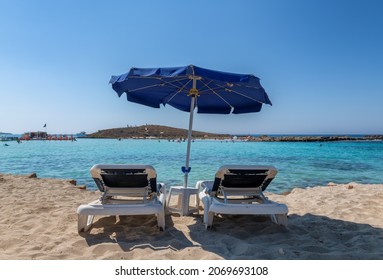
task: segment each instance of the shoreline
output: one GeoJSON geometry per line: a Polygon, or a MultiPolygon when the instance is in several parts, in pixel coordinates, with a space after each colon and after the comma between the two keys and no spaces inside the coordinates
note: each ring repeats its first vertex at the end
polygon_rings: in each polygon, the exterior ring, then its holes
{"type": "Polygon", "coordinates": [[[161,233],[156,227],[156,217],[149,216],[96,217],[94,227],[87,233],[77,234],[77,218],[76,209],[81,204],[87,203],[99,197],[99,192],[86,190],[75,186],[70,180],[42,178],[26,175],[0,174],[0,187],[4,194],[0,198],[1,206],[0,221],[2,236],[0,243],[0,259],[6,260],[37,259],[54,259],[58,260],[75,259],[115,259],[145,260],[154,259],[195,260],[236,259],[287,259],[291,260],[314,259],[383,259],[383,220],[380,215],[383,211],[383,184],[336,184],[332,183],[327,186],[316,186],[303,189],[295,188],[290,193],[282,195],[266,192],[266,196],[272,200],[287,204],[289,211],[287,229],[271,223],[267,218],[251,216],[232,215],[215,218],[213,229],[205,231],[201,215],[194,215],[181,217],[175,214],[166,216],[167,229],[161,233]]]}
{"type": "MultiPolygon", "coordinates": [[[[203,137],[199,136],[193,136],[192,141],[224,141],[247,142],[352,142],[361,141],[359,142],[375,141],[379,142],[383,141],[383,135],[355,135],[357,136],[349,135],[300,135],[249,135],[248,136],[242,135],[239,136],[235,135],[207,136],[203,137]]],[[[75,141],[78,139],[104,139],[127,140],[150,140],[176,142],[174,141],[183,142],[187,140],[187,136],[145,136],[139,135],[123,136],[111,135],[107,136],[101,135],[90,135],[65,139],[54,138],[24,139],[22,137],[14,136],[1,137],[0,142],[13,141],[75,141]]]]}
{"type": "MultiPolygon", "coordinates": [[[[270,136],[266,135],[258,136],[238,136],[232,135],[229,137],[210,137],[202,138],[194,137],[193,140],[202,141],[206,140],[223,141],[231,141],[254,142],[330,142],[353,141],[383,141],[383,135],[352,136],[342,136],[338,135],[328,136],[323,136],[319,135],[313,136],[291,136],[293,135],[285,136],[270,136]]],[[[124,137],[97,137],[88,136],[84,137],[81,137],[81,139],[105,139],[128,140],[157,140],[172,141],[179,140],[184,141],[187,139],[181,137],[175,138],[167,137],[145,137],[135,136],[123,138],[124,137]]]]}

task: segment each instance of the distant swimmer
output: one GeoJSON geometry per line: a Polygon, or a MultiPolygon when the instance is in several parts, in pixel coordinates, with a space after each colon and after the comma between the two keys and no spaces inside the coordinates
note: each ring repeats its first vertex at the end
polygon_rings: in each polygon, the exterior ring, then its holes
{"type": "Polygon", "coordinates": [[[8,144],[4,144],[4,146],[10,146],[8,144]]]}

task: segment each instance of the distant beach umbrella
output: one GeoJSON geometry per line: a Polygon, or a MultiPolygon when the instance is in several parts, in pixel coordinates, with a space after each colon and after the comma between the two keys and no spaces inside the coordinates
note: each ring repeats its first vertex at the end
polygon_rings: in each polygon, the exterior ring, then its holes
{"type": "Polygon", "coordinates": [[[110,80],[112,87],[121,98],[122,93],[126,93],[127,100],[133,102],[159,109],[161,104],[165,106],[167,104],[185,112],[190,112],[187,149],[186,158],[186,164],[182,168],[184,175],[184,187],[187,188],[188,174],[191,169],[189,165],[192,134],[193,117],[194,109],[197,108],[197,113],[216,114],[232,114],[252,113],[259,112],[264,104],[273,105],[257,77],[251,74],[240,74],[230,73],[206,69],[192,65],[181,67],[149,68],[131,68],[129,72],[125,74],[117,76],[112,76],[110,80]]]}

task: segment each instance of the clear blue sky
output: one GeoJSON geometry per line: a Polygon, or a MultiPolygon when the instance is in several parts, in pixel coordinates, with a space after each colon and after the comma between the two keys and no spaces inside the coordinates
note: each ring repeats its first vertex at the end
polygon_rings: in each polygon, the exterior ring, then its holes
{"type": "Polygon", "coordinates": [[[238,134],[323,133],[347,134],[352,133],[383,133],[383,1],[325,0],[284,0],[180,1],[174,0],[148,1],[102,1],[0,0],[0,131],[15,133],[44,129],[42,125],[47,124],[48,133],[76,133],[81,131],[92,132],[102,129],[129,125],[158,124],[188,128],[188,114],[169,107],[154,109],[126,101],[125,95],[119,99],[108,83],[111,76],[127,72],[130,67],[155,67],[193,65],[229,72],[251,73],[259,77],[274,106],[264,106],[260,113],[240,115],[195,115],[194,128],[203,131],[238,134]]]}

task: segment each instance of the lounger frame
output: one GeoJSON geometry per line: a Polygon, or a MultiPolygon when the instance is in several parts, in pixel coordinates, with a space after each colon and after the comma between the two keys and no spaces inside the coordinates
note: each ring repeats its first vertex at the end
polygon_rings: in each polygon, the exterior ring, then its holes
{"type": "Polygon", "coordinates": [[[287,216],[288,210],[287,206],[270,200],[265,196],[263,192],[278,173],[274,166],[248,165],[227,165],[221,167],[216,173],[214,181],[198,181],[196,186],[200,191],[199,196],[204,205],[204,223],[207,229],[212,226],[215,214],[261,215],[265,215],[269,216],[273,222],[280,225],[287,226],[287,216]],[[233,181],[225,185],[224,180],[229,178],[233,175],[233,181]],[[253,177],[251,181],[251,176],[258,176],[257,178],[253,177]],[[253,186],[254,178],[256,183],[253,186]],[[245,180],[247,175],[249,180],[245,180]],[[245,179],[241,180],[241,177],[245,179]]]}
{"type": "Polygon", "coordinates": [[[160,230],[165,230],[165,214],[166,186],[161,183],[157,184],[156,179],[157,175],[155,170],[151,165],[99,164],[92,167],[90,171],[91,175],[102,194],[101,198],[88,204],[80,205],[77,210],[78,218],[78,232],[87,231],[92,227],[94,216],[99,215],[105,216],[114,215],[156,215],[157,219],[157,224],[160,230]],[[108,179],[110,182],[108,186],[108,179]]]}

